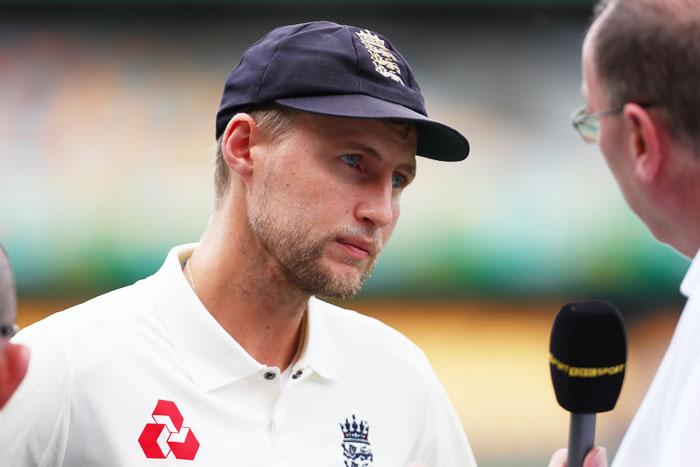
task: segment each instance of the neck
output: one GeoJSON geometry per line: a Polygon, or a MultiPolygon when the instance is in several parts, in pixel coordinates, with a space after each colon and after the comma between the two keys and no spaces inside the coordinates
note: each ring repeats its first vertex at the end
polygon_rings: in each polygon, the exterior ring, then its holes
{"type": "Polygon", "coordinates": [[[658,209],[658,216],[664,223],[657,238],[673,247],[684,255],[692,259],[698,252],[700,248],[700,186],[697,181],[700,176],[700,155],[686,147],[678,145],[674,147],[673,161],[668,162],[664,178],[660,181],[653,195],[656,200],[661,200],[658,209]]]}
{"type": "Polygon", "coordinates": [[[201,302],[222,327],[254,358],[260,363],[285,369],[292,361],[299,346],[303,317],[308,305],[309,296],[290,286],[280,272],[277,264],[268,254],[248,226],[247,218],[240,208],[223,206],[216,210],[199,244],[187,263],[191,278],[190,283],[201,302]]]}
{"type": "Polygon", "coordinates": [[[672,245],[681,253],[692,260],[696,256],[700,250],[700,232],[695,231],[696,235],[681,239],[675,244],[672,245]]]}

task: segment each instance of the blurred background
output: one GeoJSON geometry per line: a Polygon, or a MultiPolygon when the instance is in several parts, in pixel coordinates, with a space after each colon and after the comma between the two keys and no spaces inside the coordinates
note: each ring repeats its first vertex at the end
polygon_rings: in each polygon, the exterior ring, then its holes
{"type": "Polygon", "coordinates": [[[172,245],[195,241],[206,226],[213,199],[214,118],[224,80],[246,47],[277,25],[323,19],[369,28],[389,37],[411,64],[423,89],[430,115],[459,129],[470,138],[472,153],[464,163],[445,164],[419,158],[418,179],[402,197],[402,217],[375,274],[359,297],[344,305],[375,316],[402,331],[425,350],[455,404],[481,467],[545,466],[552,452],[567,443],[568,415],[557,405],[549,380],[547,357],[549,332],[554,315],[564,303],[581,298],[604,298],[618,305],[627,320],[630,337],[630,362],[620,402],[614,411],[599,417],[598,438],[613,454],[657,367],[684,302],[678,288],[689,261],[655,240],[627,208],[596,147],[584,144],[570,126],[569,115],[580,104],[580,46],[593,9],[591,0],[376,0],[372,1],[128,0],[0,0],[0,241],[6,246],[16,272],[20,302],[19,324],[25,326],[49,314],[154,273],[172,245]]]}

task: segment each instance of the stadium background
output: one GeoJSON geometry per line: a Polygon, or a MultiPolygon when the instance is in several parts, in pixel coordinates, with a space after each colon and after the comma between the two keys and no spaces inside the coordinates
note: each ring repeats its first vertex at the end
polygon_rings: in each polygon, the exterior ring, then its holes
{"type": "Polygon", "coordinates": [[[458,409],[481,467],[546,466],[550,453],[567,442],[568,417],[557,405],[549,383],[546,355],[552,317],[563,303],[582,297],[602,297],[619,305],[630,329],[630,366],[618,409],[599,418],[598,437],[613,453],[657,366],[684,301],[677,288],[689,262],[655,240],[626,207],[596,147],[584,145],[569,125],[569,113],[581,103],[579,51],[592,6],[590,1],[296,1],[40,1],[0,0],[0,237],[17,271],[21,325],[113,288],[126,285],[155,271],[172,245],[196,240],[206,225],[212,202],[213,124],[223,81],[246,46],[276,25],[323,19],[375,29],[392,39],[412,65],[422,87],[430,114],[462,130],[471,140],[472,153],[464,163],[445,164],[419,158],[418,178],[402,198],[402,218],[366,290],[347,306],[378,317],[408,335],[425,350],[458,409]]]}

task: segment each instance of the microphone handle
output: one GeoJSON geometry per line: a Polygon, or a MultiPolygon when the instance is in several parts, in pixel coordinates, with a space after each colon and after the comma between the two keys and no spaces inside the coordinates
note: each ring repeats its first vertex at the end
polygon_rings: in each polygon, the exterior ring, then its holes
{"type": "Polygon", "coordinates": [[[593,447],[594,443],[596,415],[595,413],[571,413],[569,435],[567,467],[582,467],[585,456],[593,447]]]}

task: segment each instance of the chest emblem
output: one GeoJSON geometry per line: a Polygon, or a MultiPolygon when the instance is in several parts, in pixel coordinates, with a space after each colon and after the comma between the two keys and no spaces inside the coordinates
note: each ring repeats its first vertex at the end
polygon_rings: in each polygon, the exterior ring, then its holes
{"type": "Polygon", "coordinates": [[[175,403],[171,401],[159,400],[152,414],[152,418],[155,423],[147,423],[138,439],[140,445],[146,457],[150,459],[165,459],[172,453],[175,459],[186,460],[193,460],[200,446],[199,442],[189,427],[183,426],[184,418],[175,403]]]}
{"type": "Polygon", "coordinates": [[[369,426],[367,422],[362,420],[358,422],[355,415],[353,413],[351,422],[347,418],[344,423],[339,423],[343,434],[342,447],[345,467],[372,467],[373,456],[368,438],[369,426]]]}

